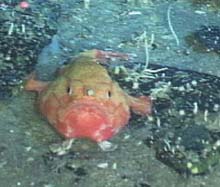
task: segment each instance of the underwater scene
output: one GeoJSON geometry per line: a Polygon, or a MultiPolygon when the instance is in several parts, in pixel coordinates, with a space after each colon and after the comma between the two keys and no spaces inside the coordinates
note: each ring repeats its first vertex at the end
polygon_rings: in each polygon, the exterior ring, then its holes
{"type": "Polygon", "coordinates": [[[0,187],[151,187],[218,187],[220,182],[220,0],[0,0],[0,187]]]}

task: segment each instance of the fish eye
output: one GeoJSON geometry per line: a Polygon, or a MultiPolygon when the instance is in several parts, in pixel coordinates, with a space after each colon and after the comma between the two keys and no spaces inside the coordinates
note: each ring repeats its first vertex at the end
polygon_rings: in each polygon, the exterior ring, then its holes
{"type": "Polygon", "coordinates": [[[95,91],[92,89],[88,89],[87,88],[86,93],[88,96],[91,96],[95,95],[95,91]]]}
{"type": "Polygon", "coordinates": [[[108,91],[107,93],[107,97],[110,98],[112,95],[111,91],[108,91]]]}
{"type": "Polygon", "coordinates": [[[73,90],[69,85],[66,89],[66,92],[70,95],[74,94],[73,93],[73,90]]]}

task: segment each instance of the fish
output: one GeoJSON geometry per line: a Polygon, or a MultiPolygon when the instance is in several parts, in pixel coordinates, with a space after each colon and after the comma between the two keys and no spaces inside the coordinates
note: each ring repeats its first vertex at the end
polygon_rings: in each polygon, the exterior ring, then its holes
{"type": "Polygon", "coordinates": [[[73,139],[84,138],[89,139],[98,143],[111,139],[115,135],[128,123],[131,115],[131,111],[137,114],[144,116],[151,114],[152,102],[151,98],[148,96],[144,96],[134,97],[125,92],[116,81],[113,81],[106,68],[102,65],[114,58],[121,58],[126,59],[127,55],[120,53],[93,49],[81,53],[73,58],[65,67],[60,70],[58,75],[53,81],[47,82],[36,80],[36,75],[32,75],[27,82],[24,90],[37,92],[39,96],[38,99],[39,110],[48,121],[59,134],[66,139],[73,139]]]}

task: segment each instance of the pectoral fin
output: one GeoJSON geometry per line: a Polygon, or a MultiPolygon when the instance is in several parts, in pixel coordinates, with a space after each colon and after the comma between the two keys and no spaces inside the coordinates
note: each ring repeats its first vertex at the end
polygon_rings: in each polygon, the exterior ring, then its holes
{"type": "Polygon", "coordinates": [[[139,98],[131,97],[133,96],[128,96],[128,101],[129,105],[134,113],[142,115],[147,115],[151,114],[152,110],[152,101],[150,97],[144,96],[140,96],[139,98]]]}

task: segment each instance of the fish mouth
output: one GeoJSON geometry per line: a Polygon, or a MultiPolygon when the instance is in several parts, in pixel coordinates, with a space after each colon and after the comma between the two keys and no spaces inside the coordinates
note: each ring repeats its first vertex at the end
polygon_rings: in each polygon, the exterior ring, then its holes
{"type": "Polygon", "coordinates": [[[111,131],[111,120],[106,108],[99,103],[92,101],[78,101],[73,103],[64,110],[60,116],[60,127],[58,127],[59,131],[63,131],[64,136],[70,138],[88,138],[92,139],[96,141],[100,141],[107,138],[111,136],[112,132],[111,131]]]}

